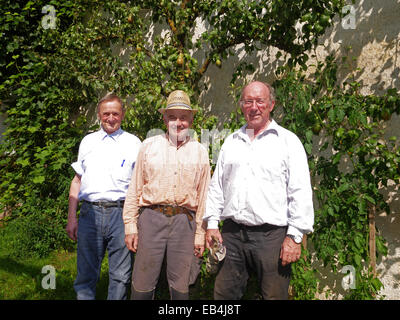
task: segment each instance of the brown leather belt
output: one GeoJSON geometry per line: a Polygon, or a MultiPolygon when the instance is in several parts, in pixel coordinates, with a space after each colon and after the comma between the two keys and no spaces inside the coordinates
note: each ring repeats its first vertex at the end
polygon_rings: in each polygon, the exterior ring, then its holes
{"type": "MultiPolygon", "coordinates": [[[[170,217],[179,214],[186,214],[189,220],[192,221],[193,217],[192,214],[190,210],[184,207],[177,206],[163,205],[151,205],[146,208],[148,208],[159,212],[164,214],[165,215],[170,217]]],[[[143,209],[145,209],[146,207],[144,207],[143,209]]]]}

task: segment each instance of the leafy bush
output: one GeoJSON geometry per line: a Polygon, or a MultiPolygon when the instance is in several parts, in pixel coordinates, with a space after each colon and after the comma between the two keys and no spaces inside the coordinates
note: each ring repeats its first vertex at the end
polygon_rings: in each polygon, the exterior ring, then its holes
{"type": "Polygon", "coordinates": [[[40,201],[40,206],[37,204],[27,204],[28,208],[33,211],[28,214],[19,216],[6,221],[4,226],[0,230],[0,240],[2,251],[13,257],[46,257],[52,251],[59,248],[72,249],[74,245],[67,237],[65,232],[66,216],[61,202],[65,204],[65,200],[60,202],[58,206],[54,208],[54,200],[50,200],[44,201],[40,201]]]}

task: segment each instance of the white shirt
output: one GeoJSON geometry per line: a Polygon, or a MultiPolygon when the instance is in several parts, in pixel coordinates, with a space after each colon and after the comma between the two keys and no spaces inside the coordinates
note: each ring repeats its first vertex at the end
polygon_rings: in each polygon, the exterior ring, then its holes
{"type": "Polygon", "coordinates": [[[130,182],[137,155],[141,145],[140,140],[135,136],[120,129],[109,135],[101,128],[99,131],[89,134],[82,139],[79,149],[78,160],[71,164],[76,173],[81,176],[81,185],[79,195],[79,200],[96,201],[102,200],[113,201],[124,199],[130,182]]]}
{"type": "Polygon", "coordinates": [[[251,141],[246,131],[246,125],[227,137],[220,151],[218,161],[209,188],[204,218],[208,223],[208,229],[217,229],[219,221],[230,218],[238,223],[250,226],[260,225],[266,223],[279,226],[288,226],[287,234],[297,235],[301,236],[313,230],[314,215],[310,177],[306,153],[301,142],[295,134],[280,126],[273,119],[268,127],[251,141]]]}

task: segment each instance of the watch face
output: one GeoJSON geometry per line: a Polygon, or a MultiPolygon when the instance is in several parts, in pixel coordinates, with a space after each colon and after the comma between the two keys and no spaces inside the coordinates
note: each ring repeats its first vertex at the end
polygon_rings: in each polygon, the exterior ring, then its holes
{"type": "Polygon", "coordinates": [[[302,240],[302,237],[298,236],[290,235],[288,235],[295,243],[300,244],[302,240]]]}

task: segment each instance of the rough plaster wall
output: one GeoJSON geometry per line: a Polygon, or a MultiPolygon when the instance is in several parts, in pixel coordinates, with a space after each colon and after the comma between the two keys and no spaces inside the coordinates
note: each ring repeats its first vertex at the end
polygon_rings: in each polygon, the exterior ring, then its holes
{"type": "MultiPolygon", "coordinates": [[[[400,89],[399,71],[400,67],[399,55],[400,35],[400,1],[386,0],[383,1],[361,1],[354,6],[356,14],[355,18],[356,28],[344,30],[338,21],[321,42],[322,46],[318,46],[317,55],[320,60],[328,53],[333,53],[337,56],[348,55],[355,58],[349,67],[341,70],[340,82],[345,80],[350,70],[357,80],[362,83],[361,94],[382,94],[386,89],[394,87],[400,89]]],[[[376,219],[376,225],[379,231],[388,242],[388,257],[377,260],[377,275],[385,286],[381,293],[387,299],[400,299],[400,215],[399,186],[393,185],[387,190],[383,189],[382,192],[387,195],[391,210],[390,214],[379,213],[376,219]]],[[[393,115],[387,126],[386,135],[400,137],[400,116],[393,115]]]]}

